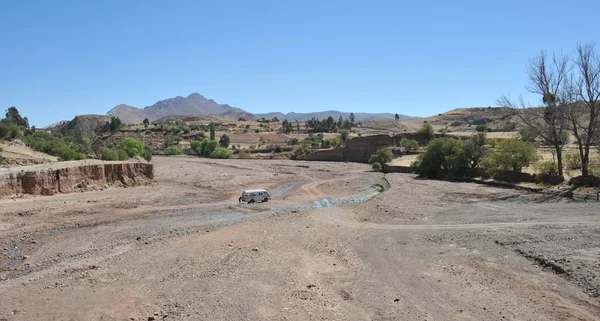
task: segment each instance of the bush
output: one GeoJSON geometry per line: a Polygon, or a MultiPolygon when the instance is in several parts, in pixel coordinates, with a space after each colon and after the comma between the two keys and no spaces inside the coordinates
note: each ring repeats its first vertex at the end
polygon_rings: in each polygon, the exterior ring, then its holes
{"type": "Polygon", "coordinates": [[[392,151],[386,148],[381,148],[383,149],[378,150],[376,154],[371,155],[371,156],[368,161],[369,164],[373,164],[377,162],[381,164],[387,163],[391,161],[392,160],[394,155],[393,155],[392,151]]]}
{"type": "Polygon", "coordinates": [[[499,142],[496,150],[486,157],[481,162],[486,166],[488,175],[492,175],[498,171],[510,171],[521,172],[523,168],[537,161],[538,157],[534,146],[517,138],[513,138],[509,139],[506,139],[499,142]]]}
{"type": "Polygon", "coordinates": [[[152,159],[152,151],[150,147],[142,141],[132,137],[128,137],[122,144],[121,149],[127,154],[130,159],[134,157],[139,156],[149,161],[152,159]]]}
{"type": "Polygon", "coordinates": [[[487,125],[483,125],[483,124],[481,125],[477,125],[476,127],[476,131],[479,132],[490,132],[491,130],[487,125]]]}
{"type": "Polygon", "coordinates": [[[255,129],[254,131],[255,133],[259,133],[261,131],[259,129],[255,129]]]}
{"type": "Polygon", "coordinates": [[[459,177],[463,177],[469,167],[469,160],[465,148],[465,142],[461,140],[449,138],[439,138],[431,141],[428,145],[426,151],[418,156],[417,160],[413,163],[412,167],[421,177],[434,178],[445,178],[449,176],[459,177]]]}
{"type": "Polygon", "coordinates": [[[341,137],[332,137],[329,142],[331,146],[336,147],[340,146],[342,145],[342,141],[341,137]]]}
{"type": "Polygon", "coordinates": [[[432,126],[430,124],[426,123],[419,129],[418,134],[418,135],[424,139],[424,140],[429,141],[433,139],[434,137],[434,130],[432,126]]]}
{"type": "Polygon", "coordinates": [[[15,139],[21,136],[22,133],[20,127],[12,123],[5,119],[3,119],[0,123],[0,139],[10,140],[15,139]]]}
{"type": "Polygon", "coordinates": [[[231,158],[233,154],[231,150],[221,147],[217,147],[217,148],[213,150],[210,154],[210,158],[225,159],[231,158]]]}
{"type": "Polygon", "coordinates": [[[344,141],[348,140],[349,136],[349,131],[345,129],[344,129],[340,131],[340,135],[339,138],[342,142],[346,142],[344,141]]]}
{"type": "Polygon", "coordinates": [[[171,135],[167,135],[165,141],[165,147],[169,147],[174,145],[177,144],[177,143],[179,139],[177,136],[171,135]]]}
{"type": "Polygon", "coordinates": [[[528,142],[534,142],[539,135],[538,131],[535,128],[531,127],[523,127],[519,129],[519,135],[521,139],[522,140],[528,142]]]}
{"type": "Polygon", "coordinates": [[[414,151],[418,149],[419,145],[417,141],[412,139],[403,138],[400,142],[400,147],[404,148],[405,151],[408,152],[414,151]]]}
{"type": "Polygon", "coordinates": [[[275,145],[274,152],[277,153],[281,153],[283,151],[281,146],[277,145],[276,147],[275,145]]]}
{"type": "Polygon", "coordinates": [[[169,155],[177,155],[181,154],[181,150],[178,147],[174,146],[170,146],[164,150],[164,154],[169,155]]]}
{"type": "Polygon", "coordinates": [[[542,161],[535,163],[534,167],[539,174],[542,175],[558,175],[558,168],[557,163],[551,160],[547,160],[549,161],[542,161]]]}
{"type": "Polygon", "coordinates": [[[201,151],[202,141],[197,140],[193,140],[191,143],[191,149],[197,154],[201,154],[201,151]]]}
{"type": "Polygon", "coordinates": [[[309,150],[302,145],[299,145],[294,148],[291,154],[291,159],[297,159],[301,158],[306,155],[307,155],[309,150]]]}
{"type": "Polygon", "coordinates": [[[579,153],[577,152],[573,152],[575,153],[566,153],[564,156],[564,165],[567,172],[571,172],[577,170],[581,170],[582,165],[581,164],[581,158],[579,153]]]}
{"type": "Polygon", "coordinates": [[[292,139],[288,140],[287,144],[290,145],[298,145],[299,143],[299,142],[298,138],[290,138],[292,139]]]}
{"type": "Polygon", "coordinates": [[[227,134],[223,134],[220,138],[219,142],[219,146],[224,148],[228,148],[228,147],[230,143],[230,139],[227,134]]]}
{"type": "Polygon", "coordinates": [[[119,160],[119,156],[116,150],[110,149],[105,149],[101,151],[101,160],[110,161],[117,161],[119,160]]]}
{"type": "Polygon", "coordinates": [[[374,162],[372,165],[372,169],[377,172],[382,171],[382,165],[378,162],[374,162]]]}
{"type": "Polygon", "coordinates": [[[37,131],[35,132],[23,137],[23,142],[28,146],[34,150],[58,157],[63,161],[74,160],[81,160],[85,156],[77,150],[80,149],[73,139],[69,140],[46,132],[37,131]]]}

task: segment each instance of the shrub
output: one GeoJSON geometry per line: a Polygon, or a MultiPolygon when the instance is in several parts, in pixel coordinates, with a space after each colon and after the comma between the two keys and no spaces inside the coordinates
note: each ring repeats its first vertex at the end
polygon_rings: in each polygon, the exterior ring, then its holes
{"type": "Polygon", "coordinates": [[[477,125],[476,127],[476,131],[479,132],[489,132],[491,131],[491,127],[490,129],[487,125],[483,125],[483,124],[481,125],[477,125]]]}
{"type": "Polygon", "coordinates": [[[412,167],[421,177],[434,178],[444,178],[450,176],[459,177],[463,177],[469,167],[469,160],[465,148],[465,142],[461,140],[449,138],[439,138],[431,141],[428,145],[426,151],[418,156],[417,160],[413,163],[412,167]]]}
{"type": "Polygon", "coordinates": [[[101,152],[101,160],[110,161],[118,161],[119,159],[119,157],[117,151],[112,149],[103,149],[101,152]]]}
{"type": "Polygon", "coordinates": [[[381,164],[387,163],[391,161],[393,159],[393,155],[392,151],[386,148],[383,148],[379,150],[369,158],[368,162],[369,164],[373,164],[377,162],[381,164]]]}
{"type": "Polygon", "coordinates": [[[255,129],[254,131],[255,133],[259,133],[261,131],[259,129],[255,129]]]}
{"type": "Polygon", "coordinates": [[[581,158],[579,153],[578,152],[574,152],[572,153],[566,153],[564,156],[564,165],[567,172],[571,172],[577,170],[581,170],[581,158]]]}
{"type": "Polygon", "coordinates": [[[207,138],[208,139],[204,139],[201,145],[201,155],[204,156],[209,157],[213,151],[215,151],[218,147],[218,143],[216,140],[212,140],[207,138]]]}
{"type": "Polygon", "coordinates": [[[34,150],[58,157],[63,161],[83,159],[83,154],[77,151],[79,148],[73,139],[67,139],[45,132],[37,131],[35,132],[23,137],[23,141],[28,146],[34,150]]]}
{"type": "Polygon", "coordinates": [[[425,124],[419,129],[418,134],[421,137],[427,142],[434,138],[434,131],[433,127],[429,124],[425,122],[425,124]]]}
{"type": "Polygon", "coordinates": [[[177,144],[178,140],[179,140],[177,136],[171,135],[167,135],[165,141],[165,147],[169,147],[174,145],[177,144]]]}
{"type": "Polygon", "coordinates": [[[152,159],[152,150],[147,144],[142,141],[132,137],[128,137],[122,144],[121,149],[127,154],[130,159],[134,157],[139,156],[149,161],[152,159]]]}
{"type": "Polygon", "coordinates": [[[542,175],[558,175],[558,168],[557,163],[551,160],[547,160],[549,161],[540,161],[536,163],[535,163],[534,167],[539,174],[542,175]]]}
{"type": "Polygon", "coordinates": [[[409,152],[417,150],[419,145],[417,141],[412,139],[404,138],[402,138],[399,145],[407,152],[409,152]]]}
{"type": "Polygon", "coordinates": [[[330,139],[330,145],[334,147],[337,147],[342,145],[342,141],[341,137],[334,137],[330,139]]]}
{"type": "Polygon", "coordinates": [[[181,150],[178,147],[174,146],[169,146],[169,147],[165,149],[164,153],[167,155],[177,155],[181,154],[181,150]]]}
{"type": "Polygon", "coordinates": [[[216,147],[210,154],[210,158],[225,159],[231,158],[233,154],[231,150],[221,147],[216,147]]]}
{"type": "Polygon", "coordinates": [[[299,145],[294,148],[291,154],[291,159],[297,159],[302,157],[308,154],[308,149],[303,146],[304,145],[299,145]]]}
{"type": "Polygon", "coordinates": [[[379,162],[375,162],[373,163],[372,164],[372,169],[377,172],[382,171],[382,166],[379,162]]]}
{"type": "Polygon", "coordinates": [[[538,136],[538,132],[535,128],[529,127],[523,127],[519,129],[519,135],[522,140],[528,142],[534,142],[538,136]]]}
{"type": "Polygon", "coordinates": [[[344,129],[340,131],[340,135],[339,138],[342,142],[346,142],[344,141],[348,140],[349,136],[349,131],[345,129],[344,129]]]}
{"type": "Polygon", "coordinates": [[[283,151],[282,148],[282,146],[281,148],[278,144],[276,147],[275,145],[274,152],[277,153],[281,153],[283,151]]]}
{"type": "Polygon", "coordinates": [[[290,145],[298,145],[299,143],[299,142],[298,138],[290,138],[292,139],[288,140],[287,144],[290,145]]]}
{"type": "Polygon", "coordinates": [[[521,172],[524,167],[529,165],[538,160],[536,149],[534,146],[517,138],[513,138],[509,139],[506,139],[499,142],[496,150],[486,157],[484,158],[482,162],[485,166],[489,175],[492,175],[499,170],[504,171],[512,171],[521,172]]]}
{"type": "Polygon", "coordinates": [[[21,136],[21,129],[16,125],[10,122],[6,119],[3,119],[0,123],[0,139],[4,139],[9,140],[15,139],[21,136]]]}
{"type": "Polygon", "coordinates": [[[201,151],[202,141],[197,140],[193,140],[191,143],[191,149],[197,154],[201,154],[201,151]]]}
{"type": "Polygon", "coordinates": [[[230,139],[227,134],[223,134],[220,138],[219,142],[219,146],[225,148],[227,148],[229,146],[230,142],[230,139]]]}

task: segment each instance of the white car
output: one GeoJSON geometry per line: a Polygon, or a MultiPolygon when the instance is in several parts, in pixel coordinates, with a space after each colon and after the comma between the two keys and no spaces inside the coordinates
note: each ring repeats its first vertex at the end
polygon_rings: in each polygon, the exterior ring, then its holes
{"type": "Polygon", "coordinates": [[[268,202],[271,198],[271,196],[267,190],[263,189],[256,189],[254,190],[247,190],[243,191],[242,195],[239,199],[240,202],[254,203],[257,202],[268,202]]]}

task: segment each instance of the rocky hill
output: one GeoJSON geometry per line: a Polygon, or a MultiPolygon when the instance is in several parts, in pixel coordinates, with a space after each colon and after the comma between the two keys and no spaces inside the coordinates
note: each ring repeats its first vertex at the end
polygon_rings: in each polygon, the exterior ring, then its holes
{"type": "Polygon", "coordinates": [[[222,115],[228,118],[236,119],[240,117],[249,117],[250,114],[241,109],[225,104],[220,104],[197,93],[193,93],[186,97],[179,96],[159,101],[153,105],[145,107],[141,109],[122,104],[115,107],[108,112],[108,115],[118,117],[125,123],[132,124],[137,124],[142,122],[146,117],[151,121],[169,116],[186,115],[222,115]]]}
{"type": "Polygon", "coordinates": [[[92,141],[96,136],[96,129],[101,125],[105,123],[110,120],[110,117],[101,115],[79,115],[72,120],[59,123],[59,125],[48,129],[52,131],[60,133],[66,136],[70,136],[79,139],[84,138],[88,138],[92,141]]]}

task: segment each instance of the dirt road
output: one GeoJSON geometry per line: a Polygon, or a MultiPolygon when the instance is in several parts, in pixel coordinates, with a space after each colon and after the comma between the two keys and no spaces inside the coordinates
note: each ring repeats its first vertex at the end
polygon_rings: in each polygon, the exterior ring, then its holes
{"type": "Polygon", "coordinates": [[[412,179],[411,175],[372,173],[366,164],[236,160],[218,161],[184,157],[156,158],[156,183],[152,186],[46,197],[32,197],[0,201],[0,320],[600,320],[600,203],[578,203],[474,185],[412,179]],[[237,204],[238,196],[244,188],[268,188],[274,197],[269,203],[237,204]]]}

